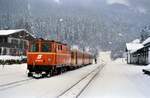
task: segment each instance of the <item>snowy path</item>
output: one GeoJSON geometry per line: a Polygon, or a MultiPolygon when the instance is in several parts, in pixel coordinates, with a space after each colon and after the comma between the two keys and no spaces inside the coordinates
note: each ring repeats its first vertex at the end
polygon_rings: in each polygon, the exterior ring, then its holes
{"type": "MultiPolygon", "coordinates": [[[[77,70],[72,71],[65,73],[61,75],[55,76],[50,78],[46,78],[32,81],[25,83],[22,85],[16,86],[8,89],[2,90],[0,92],[0,98],[55,98],[61,93],[67,89],[82,78],[90,72],[99,66],[100,65],[91,65],[84,67],[77,70]]],[[[16,68],[16,72],[22,72],[22,77],[13,76],[16,79],[25,78],[26,70],[27,69],[23,68],[24,71],[18,71],[19,69],[15,67],[16,68]]],[[[9,78],[13,77],[11,76],[13,75],[9,75],[5,80],[10,80],[9,78]]],[[[13,71],[10,71],[10,73],[13,73],[13,71]]],[[[3,72],[6,74],[10,74],[6,72],[7,73],[3,72]]],[[[1,75],[2,73],[2,72],[0,73],[1,75]]],[[[15,73],[14,74],[15,76],[15,73]]]]}
{"type": "Polygon", "coordinates": [[[150,68],[150,66],[142,66],[128,65],[120,59],[118,60],[110,63],[106,65],[99,75],[97,75],[97,76],[93,81],[79,97],[80,98],[149,98],[150,94],[149,92],[150,88],[150,76],[144,75],[142,71],[143,68],[150,68]]]}

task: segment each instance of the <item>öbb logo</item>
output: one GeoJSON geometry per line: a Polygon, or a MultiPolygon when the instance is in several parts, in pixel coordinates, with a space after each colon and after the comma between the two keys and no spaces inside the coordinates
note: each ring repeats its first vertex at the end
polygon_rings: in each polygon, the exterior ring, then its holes
{"type": "Polygon", "coordinates": [[[38,55],[37,58],[38,59],[42,59],[42,55],[38,55]]]}

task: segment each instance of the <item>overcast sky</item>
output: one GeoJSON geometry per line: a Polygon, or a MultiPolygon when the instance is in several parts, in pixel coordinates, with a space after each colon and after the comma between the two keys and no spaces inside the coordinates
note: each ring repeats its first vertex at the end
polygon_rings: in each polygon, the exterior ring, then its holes
{"type": "MultiPolygon", "coordinates": [[[[127,6],[131,9],[135,11],[137,11],[141,13],[146,14],[149,9],[150,8],[146,8],[149,6],[150,2],[150,0],[70,0],[70,3],[71,2],[75,3],[73,2],[75,2],[79,4],[92,4],[96,1],[100,1],[98,2],[102,4],[99,4],[100,6],[104,4],[111,5],[115,4],[119,4],[122,5],[127,6]]],[[[69,1],[69,0],[53,0],[54,2],[58,4],[62,4],[67,1],[69,2],[69,1]]]]}

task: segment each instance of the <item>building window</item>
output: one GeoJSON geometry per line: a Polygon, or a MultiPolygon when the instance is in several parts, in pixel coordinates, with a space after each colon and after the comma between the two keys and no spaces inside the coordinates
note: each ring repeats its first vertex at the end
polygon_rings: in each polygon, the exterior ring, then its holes
{"type": "Polygon", "coordinates": [[[18,44],[18,40],[14,39],[12,39],[12,43],[14,44],[18,44]]]}
{"type": "Polygon", "coordinates": [[[3,37],[0,37],[0,43],[3,42],[3,37]]]}
{"type": "Polygon", "coordinates": [[[7,37],[3,36],[3,38],[1,35],[0,39],[0,43],[1,41],[3,43],[8,41],[7,37]]]}
{"type": "Polygon", "coordinates": [[[17,55],[17,50],[15,49],[10,49],[10,55],[15,56],[17,55]]]}
{"type": "Polygon", "coordinates": [[[8,41],[7,37],[4,37],[4,42],[7,42],[8,41]]]}
{"type": "Polygon", "coordinates": [[[28,45],[27,47],[27,42],[25,41],[23,41],[23,49],[27,49],[28,45]]]}
{"type": "Polygon", "coordinates": [[[2,52],[2,51],[1,47],[0,50],[0,56],[2,52]]]}
{"type": "Polygon", "coordinates": [[[6,51],[7,52],[5,47],[4,49],[3,47],[3,55],[6,55],[6,51]]]}
{"type": "Polygon", "coordinates": [[[23,40],[20,40],[19,47],[21,49],[25,48],[24,47],[24,43],[23,40]]]}

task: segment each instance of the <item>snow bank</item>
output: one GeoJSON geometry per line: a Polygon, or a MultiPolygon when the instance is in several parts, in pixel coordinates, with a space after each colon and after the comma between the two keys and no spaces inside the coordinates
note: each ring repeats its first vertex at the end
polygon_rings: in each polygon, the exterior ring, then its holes
{"type": "Polygon", "coordinates": [[[27,58],[26,56],[15,56],[5,55],[1,55],[0,58],[0,60],[5,60],[3,61],[10,60],[21,60],[27,58]]]}
{"type": "Polygon", "coordinates": [[[0,58],[0,65],[7,65],[5,64],[9,65],[16,64],[26,63],[27,61],[27,57],[25,56],[15,56],[5,55],[1,55],[0,58]]]}

